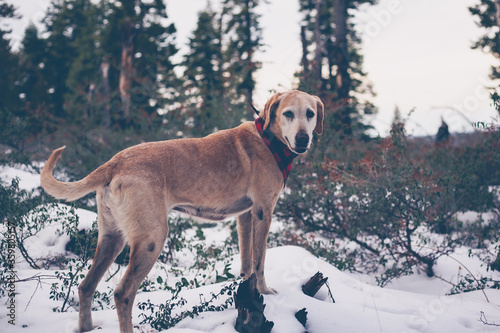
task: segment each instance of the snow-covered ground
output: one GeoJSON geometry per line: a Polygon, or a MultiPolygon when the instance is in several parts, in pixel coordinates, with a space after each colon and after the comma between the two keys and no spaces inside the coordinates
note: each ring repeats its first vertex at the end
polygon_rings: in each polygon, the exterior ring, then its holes
{"type": "MultiPolygon", "coordinates": [[[[343,272],[299,247],[286,246],[268,249],[265,272],[268,285],[276,290],[277,294],[264,296],[266,318],[274,323],[273,333],[304,333],[304,328],[293,315],[299,310],[306,307],[308,314],[306,328],[309,333],[349,332],[500,332],[500,327],[483,324],[480,320],[483,312],[489,323],[500,323],[500,290],[490,289],[446,296],[451,287],[448,282],[466,274],[465,269],[478,276],[494,276],[498,281],[500,274],[488,272],[479,259],[468,256],[468,249],[460,248],[449,256],[441,257],[435,267],[437,277],[429,278],[423,274],[416,274],[394,280],[385,288],[376,287],[374,277],[343,272]],[[300,287],[319,270],[327,278],[336,303],[331,302],[326,286],[322,288],[314,298],[304,295],[300,287]]],[[[16,283],[16,315],[15,326],[8,324],[8,297],[0,298],[0,332],[77,332],[78,311],[71,307],[64,313],[54,312],[53,308],[62,304],[49,298],[52,283],[60,281],[55,276],[58,267],[37,270],[33,269],[17,255],[16,270],[20,281],[38,275],[39,279],[16,283]]],[[[167,332],[193,333],[198,332],[233,332],[237,313],[233,306],[223,312],[204,312],[198,317],[185,319],[167,332]]],[[[57,225],[50,225],[26,241],[26,249],[34,259],[58,255],[69,255],[64,248],[70,236],[58,236],[57,225]]],[[[149,326],[140,324],[138,303],[150,300],[155,304],[164,303],[171,295],[170,291],[158,290],[148,292],[140,291],[137,295],[133,315],[133,322],[137,332],[155,332],[149,326]]],[[[97,332],[119,332],[116,310],[110,308],[93,311],[93,322],[97,332]]],[[[189,309],[203,298],[207,299],[221,289],[221,284],[212,283],[198,288],[183,290],[180,295],[188,301],[184,308],[189,309]]],[[[21,177],[21,187],[26,189],[39,187],[39,176],[11,168],[2,168],[0,172],[0,177],[8,181],[15,176],[21,177]]],[[[203,228],[205,242],[221,244],[230,232],[228,225],[221,224],[214,228],[203,228]]],[[[103,293],[110,292],[125,271],[121,269],[112,277],[118,266],[114,263],[98,288],[103,293]]],[[[180,278],[158,263],[147,278],[155,282],[159,275],[164,280],[180,278]]],[[[81,228],[90,228],[96,217],[94,213],[81,209],[77,211],[81,228]]],[[[239,271],[240,261],[237,255],[231,258],[232,273],[236,275],[239,271]]],[[[187,266],[192,258],[179,256],[179,266],[187,266]]],[[[222,271],[225,263],[220,263],[216,270],[222,271]]],[[[194,229],[189,235],[194,237],[194,229]]]]}

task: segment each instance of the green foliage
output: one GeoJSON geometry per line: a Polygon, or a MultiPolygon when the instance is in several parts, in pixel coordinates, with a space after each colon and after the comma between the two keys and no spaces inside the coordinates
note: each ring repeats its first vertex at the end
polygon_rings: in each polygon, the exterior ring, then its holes
{"type": "Polygon", "coordinates": [[[255,84],[254,74],[261,64],[255,60],[254,54],[262,45],[257,9],[260,1],[250,0],[226,0],[220,13],[213,11],[209,4],[205,10],[199,13],[197,25],[189,42],[189,50],[182,65],[186,66],[184,70],[186,94],[185,108],[189,116],[188,126],[189,132],[196,136],[209,134],[217,130],[235,127],[252,114],[248,102],[252,100],[255,84]]]}
{"type": "Polygon", "coordinates": [[[211,293],[210,299],[206,300],[204,295],[200,293],[200,304],[192,307],[191,309],[176,313],[175,309],[182,308],[188,302],[179,295],[183,288],[190,285],[185,280],[177,283],[173,292],[172,297],[163,304],[158,305],[154,304],[149,300],[138,304],[139,310],[150,312],[148,313],[142,312],[140,315],[143,319],[140,324],[148,324],[155,329],[159,331],[173,327],[182,320],[188,317],[193,318],[204,312],[219,312],[228,309],[234,302],[232,295],[238,284],[236,281],[229,284],[223,285],[218,293],[211,293]],[[225,295],[228,296],[221,305],[213,305],[214,301],[225,295]]]}
{"type": "MultiPolygon", "coordinates": [[[[106,132],[101,135],[115,141],[128,141],[108,149],[109,142],[102,142],[94,147],[82,146],[83,150],[90,148],[107,153],[107,158],[125,146],[146,140],[150,141],[171,138],[184,127],[185,117],[178,112],[180,95],[178,89],[183,85],[174,71],[172,58],[177,52],[174,42],[176,28],[171,24],[165,24],[166,12],[165,5],[160,1],[147,2],[139,1],[116,2],[112,1],[66,0],[52,0],[43,21],[43,34],[32,24],[26,29],[20,50],[12,52],[4,30],[0,31],[0,60],[3,65],[0,69],[2,76],[0,83],[0,121],[5,127],[0,136],[0,143],[11,149],[2,158],[23,162],[41,152],[40,146],[51,146],[51,142],[70,145],[79,144],[85,133],[106,132]],[[121,98],[120,79],[123,70],[122,57],[122,31],[129,20],[132,24],[132,69],[130,75],[130,114],[125,116],[121,98]]],[[[87,163],[83,157],[79,162],[87,163]]]]}
{"type": "Polygon", "coordinates": [[[34,235],[44,228],[46,224],[50,223],[53,219],[50,212],[53,205],[42,205],[44,198],[34,194],[34,191],[29,192],[19,188],[19,178],[14,178],[9,186],[0,180],[0,221],[2,229],[2,233],[0,241],[0,253],[3,265],[7,262],[7,239],[11,237],[10,232],[14,232],[16,247],[24,258],[32,268],[39,268],[38,264],[29,255],[24,245],[24,241],[29,237],[34,235]]]}
{"type": "MultiPolygon", "coordinates": [[[[92,228],[88,234],[78,229],[79,220],[72,206],[68,211],[63,210],[59,210],[60,218],[58,222],[60,226],[58,230],[59,235],[66,235],[70,237],[70,242],[66,245],[66,249],[76,254],[63,257],[59,267],[65,270],[58,270],[54,273],[59,282],[52,283],[50,291],[50,299],[60,302],[62,301],[62,305],[53,308],[53,312],[65,312],[71,307],[75,308],[78,304],[75,297],[76,293],[75,291],[80,283],[85,277],[85,271],[91,267],[89,261],[94,255],[96,246],[97,234],[97,222],[94,222],[92,228]]],[[[107,293],[96,293],[93,299],[97,299],[102,309],[105,304],[109,306],[111,291],[107,293]]]]}
{"type": "Polygon", "coordinates": [[[223,53],[221,20],[217,18],[217,15],[210,7],[199,13],[197,26],[189,42],[189,46],[190,50],[185,57],[184,64],[186,67],[184,74],[186,80],[185,85],[188,95],[186,101],[186,108],[192,120],[192,131],[200,135],[210,134],[218,128],[223,129],[234,126],[236,124],[224,124],[228,117],[228,112],[227,107],[229,103],[225,102],[224,72],[225,62],[223,53]]]}
{"type": "Polygon", "coordinates": [[[376,108],[369,100],[374,94],[370,85],[365,80],[367,74],[363,69],[363,57],[360,52],[361,42],[359,32],[353,23],[353,13],[363,4],[372,4],[376,1],[370,0],[337,2],[333,0],[314,1],[310,0],[299,0],[300,11],[303,16],[301,37],[303,53],[301,63],[301,70],[295,75],[300,79],[298,89],[318,95],[325,105],[325,128],[330,129],[324,132],[324,136],[338,135],[342,138],[351,137],[358,139],[366,138],[365,132],[369,127],[363,123],[363,116],[376,113],[376,108]],[[345,8],[337,8],[340,3],[345,8]]]}
{"type": "Polygon", "coordinates": [[[489,263],[489,268],[492,270],[500,271],[500,246],[497,246],[496,249],[497,253],[495,259],[489,263]]]}
{"type": "MultiPolygon", "coordinates": [[[[483,31],[483,35],[478,38],[472,45],[472,49],[478,49],[491,54],[497,59],[497,64],[491,66],[490,79],[498,81],[500,78],[500,67],[498,64],[498,59],[500,59],[500,31],[499,33],[500,24],[497,20],[498,15],[495,0],[480,0],[469,8],[470,13],[476,18],[476,23],[483,31]]],[[[490,87],[492,94],[492,99],[494,102],[496,109],[500,112],[498,101],[498,87],[490,87]]]]}
{"type": "Polygon", "coordinates": [[[500,185],[500,152],[500,132],[487,129],[482,131],[470,134],[466,137],[468,142],[455,146],[439,145],[425,155],[428,166],[444,181],[450,195],[446,204],[448,211],[452,214],[458,211],[469,211],[485,212],[494,207],[498,207],[498,198],[492,186],[500,185]]]}
{"type": "MultiPolygon", "coordinates": [[[[74,208],[60,206],[33,191],[19,190],[19,179],[14,178],[9,186],[0,181],[0,262],[2,263],[0,271],[0,282],[5,283],[4,276],[8,269],[9,245],[18,250],[24,259],[32,268],[37,269],[43,268],[48,269],[55,265],[60,268],[67,268],[63,271],[56,271],[55,276],[61,281],[51,284],[50,298],[56,301],[62,301],[61,307],[55,307],[54,311],[65,311],[72,306],[77,306],[74,295],[76,287],[84,277],[83,270],[88,268],[88,261],[93,255],[95,247],[85,233],[78,232],[78,217],[75,212],[74,208]],[[50,225],[58,225],[57,234],[62,235],[68,235],[73,240],[72,249],[79,256],[36,258],[32,258],[25,247],[25,241],[50,225]],[[15,239],[15,244],[11,244],[11,239],[15,239]]],[[[96,297],[101,307],[109,303],[110,293],[99,293],[96,297]]],[[[97,227],[95,223],[89,234],[97,235],[97,227]]],[[[2,292],[6,288],[1,288],[2,292]]]]}
{"type": "Polygon", "coordinates": [[[253,75],[261,64],[254,59],[254,54],[259,47],[262,46],[262,31],[259,25],[259,20],[260,16],[257,12],[260,0],[224,0],[223,5],[223,14],[229,16],[227,25],[224,32],[235,37],[230,38],[228,44],[226,52],[229,65],[228,71],[233,76],[231,84],[234,88],[237,96],[243,95],[247,101],[252,101],[252,95],[255,88],[255,82],[253,75]]]}
{"type": "MultiPolygon", "coordinates": [[[[145,121],[139,126],[148,132],[142,133],[137,133],[134,129],[122,130],[118,136],[116,131],[102,126],[70,125],[65,130],[56,132],[50,136],[50,146],[56,148],[62,146],[64,143],[67,147],[58,163],[57,168],[64,168],[70,180],[79,180],[86,176],[99,166],[107,162],[113,155],[122,150],[131,146],[147,141],[157,141],[161,139],[167,139],[175,137],[175,133],[163,126],[155,123],[149,123],[147,119],[142,119],[145,121]]],[[[47,154],[42,159],[46,158],[47,154]]]]}
{"type": "MultiPolygon", "coordinates": [[[[472,49],[481,49],[487,52],[493,53],[497,58],[500,57],[500,46],[498,43],[498,31],[494,32],[498,27],[498,23],[496,20],[496,15],[495,0],[480,0],[480,2],[469,8],[470,13],[475,16],[477,20],[477,24],[485,30],[484,34],[473,44],[472,49]]],[[[492,72],[495,73],[496,69],[492,72]]]]}
{"type": "Polygon", "coordinates": [[[474,291],[488,289],[500,289],[500,281],[487,277],[482,277],[477,279],[470,274],[465,275],[460,277],[459,282],[455,285],[454,285],[449,294],[452,295],[464,293],[474,291]]]}
{"type": "Polygon", "coordinates": [[[496,170],[500,169],[500,155],[496,153],[499,140],[496,133],[483,133],[481,144],[453,149],[438,146],[426,148],[404,137],[404,125],[393,126],[392,136],[384,140],[362,159],[356,162],[341,162],[329,160],[311,166],[314,171],[298,178],[298,182],[304,185],[290,193],[278,204],[277,215],[294,222],[307,231],[322,232],[324,237],[344,239],[358,245],[351,253],[338,253],[352,264],[343,267],[369,272],[379,272],[379,285],[385,285],[392,279],[401,275],[412,274],[415,266],[430,276],[434,275],[434,264],[439,257],[453,250],[456,245],[470,241],[469,235],[481,235],[484,240],[495,241],[495,227],[482,223],[461,227],[454,217],[458,211],[474,210],[482,212],[493,210],[498,212],[500,207],[495,191],[491,191],[491,186],[499,184],[496,170]],[[442,233],[439,237],[430,235],[432,231],[442,233]]]}

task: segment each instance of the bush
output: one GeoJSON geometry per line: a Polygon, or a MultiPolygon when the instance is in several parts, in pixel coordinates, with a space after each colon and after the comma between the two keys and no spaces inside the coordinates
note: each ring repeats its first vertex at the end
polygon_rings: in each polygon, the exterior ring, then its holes
{"type": "Polygon", "coordinates": [[[27,191],[19,188],[19,178],[14,178],[9,185],[0,180],[0,225],[1,229],[0,242],[0,256],[3,268],[7,262],[9,244],[19,250],[22,256],[32,268],[39,268],[38,264],[30,257],[24,245],[24,240],[37,233],[48,223],[54,218],[50,216],[50,211],[53,204],[47,202],[46,198],[40,195],[36,195],[34,191],[27,191]],[[11,244],[14,239],[15,244],[11,244]]]}
{"type": "Polygon", "coordinates": [[[211,293],[210,299],[206,300],[203,294],[200,294],[200,304],[194,306],[189,310],[185,310],[181,312],[175,311],[187,304],[187,301],[179,295],[184,287],[189,287],[190,283],[185,279],[183,279],[176,284],[175,288],[171,289],[172,293],[172,297],[163,304],[158,305],[154,304],[149,300],[138,304],[139,309],[143,311],[140,315],[143,319],[140,324],[148,324],[155,329],[159,331],[173,327],[182,320],[188,317],[193,318],[204,312],[219,312],[228,309],[234,302],[232,295],[237,286],[237,282],[233,282],[223,285],[218,293],[211,293]],[[214,301],[225,295],[227,296],[221,305],[215,305],[214,301]]]}
{"type": "MultiPolygon", "coordinates": [[[[304,186],[288,193],[278,205],[277,214],[285,219],[293,221],[306,231],[321,231],[325,237],[343,239],[358,244],[355,249],[340,254],[352,262],[353,257],[357,261],[346,269],[379,272],[378,283],[383,286],[392,279],[401,275],[413,273],[414,266],[423,271],[429,276],[434,276],[434,264],[439,257],[452,251],[454,247],[463,241],[451,232],[459,230],[460,226],[454,216],[457,211],[474,208],[483,211],[500,207],[488,187],[496,183],[488,175],[490,162],[500,166],[500,159],[497,153],[491,153],[491,146],[487,149],[464,148],[462,155],[447,154],[454,157],[447,167],[442,165],[445,147],[416,147],[415,142],[406,138],[403,123],[393,127],[390,137],[384,140],[361,160],[353,163],[344,163],[333,160],[326,160],[310,165],[314,172],[305,174],[297,181],[304,186]],[[458,163],[457,159],[474,152],[468,164],[458,163]],[[443,232],[438,235],[430,233],[439,229],[443,232]]],[[[475,232],[486,232],[486,226],[481,224],[475,232]]],[[[492,145],[499,143],[493,140],[492,145]]]]}

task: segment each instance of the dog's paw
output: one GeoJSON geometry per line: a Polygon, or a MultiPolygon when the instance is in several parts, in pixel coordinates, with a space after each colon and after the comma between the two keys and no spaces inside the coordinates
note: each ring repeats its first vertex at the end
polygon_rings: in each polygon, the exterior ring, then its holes
{"type": "Polygon", "coordinates": [[[262,287],[259,287],[257,288],[260,294],[264,294],[269,295],[277,294],[277,291],[272,288],[270,288],[266,286],[262,287]]]}

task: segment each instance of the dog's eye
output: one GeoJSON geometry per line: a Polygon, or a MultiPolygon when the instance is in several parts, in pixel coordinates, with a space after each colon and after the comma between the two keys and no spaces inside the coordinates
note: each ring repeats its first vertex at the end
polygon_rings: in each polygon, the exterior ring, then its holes
{"type": "Polygon", "coordinates": [[[289,110],[289,111],[284,112],[283,115],[290,120],[294,118],[294,114],[293,112],[289,110]]]}
{"type": "Polygon", "coordinates": [[[314,117],[315,115],[313,111],[311,110],[307,110],[306,115],[307,118],[310,119],[314,117]]]}

